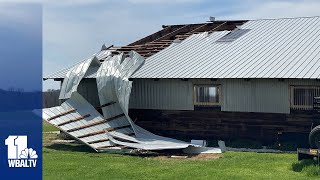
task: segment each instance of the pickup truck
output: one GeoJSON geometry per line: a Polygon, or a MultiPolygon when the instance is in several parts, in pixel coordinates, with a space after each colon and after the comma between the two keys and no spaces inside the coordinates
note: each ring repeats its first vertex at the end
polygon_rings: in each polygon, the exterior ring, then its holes
{"type": "Polygon", "coordinates": [[[311,148],[315,148],[320,149],[320,97],[314,97],[313,102],[313,117],[312,121],[311,132],[309,134],[309,143],[311,147],[311,148]]]}

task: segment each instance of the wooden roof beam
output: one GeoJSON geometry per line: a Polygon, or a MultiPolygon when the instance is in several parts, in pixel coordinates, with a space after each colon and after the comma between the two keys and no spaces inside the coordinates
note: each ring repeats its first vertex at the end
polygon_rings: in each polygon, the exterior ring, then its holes
{"type": "Polygon", "coordinates": [[[145,44],[149,42],[153,41],[166,35],[184,26],[185,25],[174,25],[170,26],[164,26],[163,29],[156,32],[148,36],[134,42],[129,44],[130,45],[145,44]]]}
{"type": "Polygon", "coordinates": [[[108,122],[109,122],[118,118],[125,116],[124,114],[121,114],[110,118],[95,122],[94,122],[78,127],[67,130],[67,132],[71,132],[76,131],[87,128],[101,124],[108,122]]]}
{"type": "Polygon", "coordinates": [[[213,24],[211,23],[206,23],[198,27],[187,33],[186,34],[186,35],[190,35],[193,34],[193,33],[201,30],[208,26],[208,24],[213,24]]]}
{"type": "Polygon", "coordinates": [[[107,103],[97,107],[95,108],[98,110],[111,105],[115,104],[117,102],[112,102],[114,101],[107,103]]]}
{"type": "Polygon", "coordinates": [[[224,22],[219,25],[208,31],[209,33],[213,33],[212,32],[221,30],[224,26],[225,28],[225,26],[227,23],[228,22],[224,22]]]}
{"type": "Polygon", "coordinates": [[[158,52],[162,50],[146,50],[144,51],[137,51],[139,54],[148,53],[152,51],[153,52],[158,52]]]}
{"type": "Polygon", "coordinates": [[[69,110],[65,112],[59,114],[51,117],[46,120],[49,121],[57,118],[71,113],[76,111],[76,109],[73,109],[69,110]]]}
{"type": "Polygon", "coordinates": [[[148,47],[159,46],[169,46],[171,44],[168,43],[166,44],[148,44],[144,47],[148,47]]]}
{"type": "Polygon", "coordinates": [[[63,126],[63,125],[78,121],[79,121],[86,118],[92,116],[90,114],[86,114],[86,115],[78,117],[79,118],[72,119],[58,124],[57,126],[63,126]]]}
{"type": "Polygon", "coordinates": [[[161,37],[151,42],[154,42],[164,40],[168,40],[172,37],[183,31],[184,31],[188,28],[190,28],[190,25],[185,25],[180,28],[176,30],[161,37]]]}

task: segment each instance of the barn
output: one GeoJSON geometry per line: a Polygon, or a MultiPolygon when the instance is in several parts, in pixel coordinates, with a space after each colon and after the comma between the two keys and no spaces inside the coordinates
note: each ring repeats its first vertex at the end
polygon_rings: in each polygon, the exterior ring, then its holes
{"type": "MultiPolygon", "coordinates": [[[[145,64],[128,79],[134,83],[130,97],[129,114],[136,124],[156,134],[184,139],[226,139],[241,138],[258,140],[264,142],[273,142],[282,133],[294,133],[305,134],[309,133],[312,122],[313,97],[320,96],[320,17],[301,17],[295,18],[220,21],[215,20],[197,24],[163,25],[161,30],[125,46],[102,46],[102,50],[117,54],[135,51],[146,59],[145,64]]],[[[99,66],[90,68],[78,88],[78,92],[93,105],[99,106],[99,101],[96,83],[96,72],[99,66]]],[[[63,82],[67,72],[73,67],[69,67],[60,71],[44,77],[44,81],[50,79],[63,82]]],[[[106,57],[101,57],[100,62],[104,61],[106,57]]]]}

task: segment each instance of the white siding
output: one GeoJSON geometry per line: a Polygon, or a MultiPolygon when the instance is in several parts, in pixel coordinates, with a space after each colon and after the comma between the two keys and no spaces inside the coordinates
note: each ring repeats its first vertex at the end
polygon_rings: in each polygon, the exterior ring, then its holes
{"type": "Polygon", "coordinates": [[[276,80],[260,79],[247,81],[239,79],[232,79],[228,80],[225,80],[223,84],[223,91],[225,95],[223,101],[222,111],[253,112],[279,113],[290,113],[290,106],[288,85],[287,82],[284,82],[276,80]]]}
{"type": "Polygon", "coordinates": [[[158,81],[151,80],[151,79],[147,80],[141,79],[135,79],[133,82],[133,86],[130,98],[130,108],[143,109],[151,109],[174,110],[194,110],[193,101],[193,87],[191,81],[183,81],[179,79],[174,80],[170,80],[162,79],[158,81]]]}
{"type": "Polygon", "coordinates": [[[226,79],[223,83],[223,91],[225,95],[223,101],[222,110],[225,111],[252,112],[279,113],[290,113],[290,86],[295,85],[315,85],[320,86],[320,81],[316,80],[288,79],[281,81],[274,79],[251,79],[250,81],[246,81],[243,79],[226,79]]]}

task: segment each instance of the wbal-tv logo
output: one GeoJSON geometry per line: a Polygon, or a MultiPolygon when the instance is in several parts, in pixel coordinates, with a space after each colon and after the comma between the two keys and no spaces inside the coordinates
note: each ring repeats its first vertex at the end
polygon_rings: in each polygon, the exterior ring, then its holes
{"type": "Polygon", "coordinates": [[[8,163],[9,167],[16,168],[32,168],[36,167],[37,160],[38,156],[36,152],[36,151],[31,148],[28,148],[27,141],[27,136],[20,136],[10,135],[5,141],[5,145],[7,145],[8,153],[8,163]]]}

